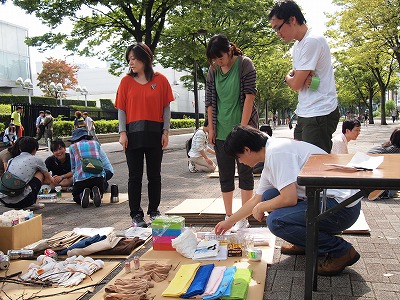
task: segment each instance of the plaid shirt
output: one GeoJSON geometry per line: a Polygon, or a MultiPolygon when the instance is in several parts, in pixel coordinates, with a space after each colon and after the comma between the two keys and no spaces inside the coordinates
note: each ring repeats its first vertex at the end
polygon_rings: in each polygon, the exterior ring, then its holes
{"type": "MultiPolygon", "coordinates": [[[[100,145],[97,141],[93,140],[86,140],[84,139],[80,141],[69,146],[69,150],[71,162],[71,170],[73,173],[73,182],[82,181],[88,179],[92,177],[105,177],[105,171],[99,174],[95,174],[83,172],[82,168],[82,164],[78,156],[77,149],[78,147],[81,158],[96,158],[101,159],[100,150],[100,145]]],[[[103,161],[103,166],[105,163],[103,161]]]]}

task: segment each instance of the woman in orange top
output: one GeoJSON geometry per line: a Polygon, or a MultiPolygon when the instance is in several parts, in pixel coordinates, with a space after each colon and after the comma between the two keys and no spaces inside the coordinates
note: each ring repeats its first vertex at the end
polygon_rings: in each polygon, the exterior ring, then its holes
{"type": "Polygon", "coordinates": [[[163,151],[168,146],[168,133],[170,125],[170,103],[174,98],[171,87],[165,76],[152,70],[153,54],[149,47],[142,42],[128,47],[125,57],[130,69],[128,74],[121,80],[116,97],[115,106],[118,110],[119,129],[120,137],[119,141],[125,151],[129,173],[128,188],[130,215],[135,226],[147,228],[147,224],[144,220],[144,213],[141,207],[141,195],[144,159],[146,156],[146,161],[148,184],[148,195],[149,201],[147,213],[151,221],[161,214],[158,209],[161,197],[161,166],[163,151]]]}

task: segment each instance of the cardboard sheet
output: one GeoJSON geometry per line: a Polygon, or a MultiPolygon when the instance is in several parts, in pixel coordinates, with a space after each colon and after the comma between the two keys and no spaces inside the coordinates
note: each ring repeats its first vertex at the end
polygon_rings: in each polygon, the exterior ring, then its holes
{"type": "Polygon", "coordinates": [[[364,214],[362,210],[361,209],[359,217],[355,223],[349,228],[347,230],[343,231],[343,234],[370,234],[371,230],[367,222],[364,214]]]}
{"type": "MultiPolygon", "coordinates": [[[[120,262],[105,262],[104,268],[99,270],[90,276],[92,278],[87,278],[77,286],[71,287],[48,287],[44,288],[38,287],[27,286],[11,283],[5,283],[2,289],[12,299],[26,299],[30,297],[37,296],[51,295],[62,292],[66,292],[66,294],[60,295],[54,295],[44,299],[66,300],[75,299],[79,299],[84,295],[89,292],[90,287],[85,288],[74,291],[72,290],[101,282],[105,277],[117,267],[120,262]]],[[[29,264],[34,261],[29,260],[16,260],[11,262],[10,268],[7,273],[3,270],[0,270],[0,276],[9,275],[21,271],[23,274],[27,272],[29,264]]],[[[4,297],[3,291],[0,296],[4,297]]]]}
{"type": "MultiPolygon", "coordinates": [[[[260,262],[250,262],[247,258],[231,257],[223,261],[198,261],[203,265],[213,263],[217,266],[225,266],[229,267],[234,265],[238,268],[251,268],[253,271],[252,279],[250,283],[247,299],[263,299],[264,288],[266,279],[267,269],[267,264],[264,258],[264,253],[263,258],[260,262]]],[[[162,293],[167,287],[169,283],[174,277],[178,270],[180,265],[194,263],[194,261],[183,257],[174,251],[170,251],[176,255],[172,255],[165,259],[145,260],[140,259],[140,265],[144,264],[147,262],[169,264],[173,265],[166,280],[159,283],[156,283],[154,287],[149,289],[147,293],[151,299],[159,300],[162,299],[180,299],[182,298],[162,297],[162,293]]],[[[127,273],[123,270],[112,280],[108,283],[113,284],[117,278],[131,278],[132,273],[127,273]]],[[[104,298],[104,288],[95,295],[91,299],[99,300],[104,298]]]]}
{"type": "MultiPolygon", "coordinates": [[[[133,249],[133,251],[128,255],[96,255],[94,254],[88,255],[94,259],[125,259],[141,249],[149,242],[151,242],[152,238],[153,237],[149,236],[142,245],[140,245],[133,249]]],[[[64,235],[68,233],[70,231],[63,231],[54,235],[52,238],[56,238],[64,235]]],[[[59,257],[63,259],[64,259],[68,256],[66,255],[60,255],[59,257]]]]}
{"type": "MultiPolygon", "coordinates": [[[[40,199],[39,195],[38,202],[42,203],[46,203],[67,204],[76,204],[73,200],[72,193],[70,192],[63,192],[61,197],[60,198],[52,199],[40,199]]],[[[113,203],[110,202],[111,194],[110,192],[103,194],[102,203],[102,205],[115,204],[119,204],[124,202],[128,200],[128,194],[126,193],[119,193],[119,202],[113,203]]],[[[92,202],[92,200],[89,201],[92,202]]]]}
{"type": "MultiPolygon", "coordinates": [[[[187,199],[177,206],[166,212],[165,211],[165,215],[177,215],[185,217],[185,221],[186,225],[211,225],[213,226],[224,219],[225,215],[225,211],[224,204],[222,198],[207,198],[205,199],[187,199]]],[[[233,200],[233,212],[236,212],[241,206],[241,199],[235,198],[233,200]]],[[[257,225],[255,226],[265,225],[264,221],[260,223],[251,216],[249,216],[248,220],[251,225],[257,225]]]]}

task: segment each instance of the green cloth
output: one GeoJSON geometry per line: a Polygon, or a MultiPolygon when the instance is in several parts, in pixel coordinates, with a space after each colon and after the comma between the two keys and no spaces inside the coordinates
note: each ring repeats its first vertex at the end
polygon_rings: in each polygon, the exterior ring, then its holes
{"type": "Polygon", "coordinates": [[[228,135],[236,125],[240,124],[242,116],[242,109],[240,103],[240,80],[238,64],[238,58],[229,71],[224,75],[218,67],[215,77],[215,83],[217,95],[217,134],[216,138],[220,140],[225,140],[228,135]]]}
{"type": "Polygon", "coordinates": [[[19,112],[18,111],[14,111],[11,115],[11,119],[15,119],[12,122],[17,126],[21,126],[21,117],[19,112]]]}
{"type": "Polygon", "coordinates": [[[233,282],[231,290],[230,296],[225,296],[220,299],[227,300],[245,300],[247,297],[249,286],[252,276],[252,269],[250,269],[238,268],[235,273],[233,282]]]}

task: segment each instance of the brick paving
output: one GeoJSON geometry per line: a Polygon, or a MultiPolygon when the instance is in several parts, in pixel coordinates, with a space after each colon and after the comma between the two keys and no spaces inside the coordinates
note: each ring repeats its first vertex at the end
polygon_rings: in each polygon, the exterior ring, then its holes
{"type": "MultiPolygon", "coordinates": [[[[371,228],[371,235],[344,235],[345,239],[351,242],[361,255],[361,259],[350,268],[346,268],[340,276],[332,277],[318,277],[318,292],[314,293],[314,299],[330,299],[334,300],[349,299],[400,299],[400,218],[400,199],[372,201],[363,200],[362,208],[368,223],[371,228]]],[[[162,199],[160,209],[162,213],[179,204],[187,198],[211,198],[220,197],[220,193],[218,179],[207,178],[206,174],[192,173],[188,172],[184,142],[191,134],[171,135],[169,148],[164,154],[162,169],[162,199]]],[[[95,227],[112,226],[117,229],[126,229],[130,224],[128,201],[120,204],[106,205],[97,208],[92,205],[85,209],[73,204],[46,204],[45,208],[39,211],[43,217],[43,238],[48,238],[61,231],[71,230],[75,227],[95,227]]],[[[279,250],[282,240],[277,238],[273,264],[268,266],[264,299],[303,299],[304,281],[305,257],[281,255],[279,250]]],[[[388,126],[377,124],[366,127],[362,126],[362,130],[358,140],[349,142],[349,149],[350,153],[361,151],[365,152],[372,147],[388,140],[392,131],[398,124],[393,124],[388,119],[388,126]]],[[[118,143],[114,142],[102,145],[115,169],[115,174],[110,183],[118,183],[120,192],[127,192],[127,181],[128,173],[124,155],[118,143]]],[[[292,137],[292,132],[287,127],[282,125],[275,130],[273,135],[279,137],[292,137]]],[[[147,209],[147,191],[146,178],[144,173],[142,208],[147,209]]],[[[50,154],[46,151],[39,151],[37,155],[44,158],[50,154]]],[[[6,207],[0,206],[0,213],[6,211],[6,207]]],[[[209,226],[198,230],[211,229],[213,224],[209,226]]],[[[235,197],[239,197],[239,191],[235,191],[235,197]]],[[[83,299],[90,299],[91,295],[87,295],[83,299]]],[[[340,132],[340,123],[336,132],[340,132]]]]}

